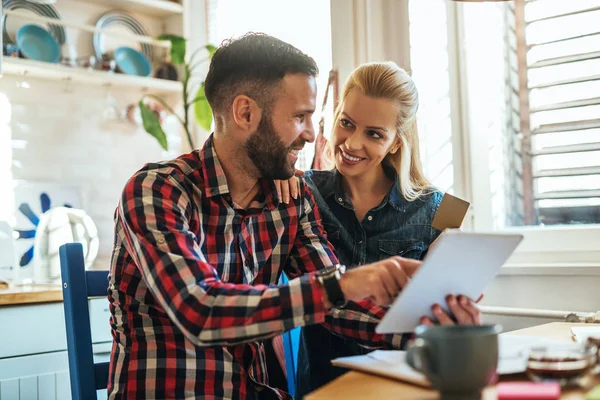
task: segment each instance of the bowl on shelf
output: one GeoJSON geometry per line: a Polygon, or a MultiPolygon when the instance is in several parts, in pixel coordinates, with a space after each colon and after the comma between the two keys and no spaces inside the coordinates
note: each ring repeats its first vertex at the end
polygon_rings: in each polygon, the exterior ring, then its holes
{"type": "Polygon", "coordinates": [[[150,62],[141,52],[129,47],[120,47],[115,50],[114,57],[117,66],[120,71],[128,75],[145,76],[149,76],[151,73],[151,66],[150,62]]]}
{"type": "Polygon", "coordinates": [[[33,60],[49,62],[50,63],[57,63],[60,58],[60,48],[56,40],[48,31],[37,25],[27,24],[19,28],[17,32],[17,43],[21,52],[25,57],[33,60]]]}

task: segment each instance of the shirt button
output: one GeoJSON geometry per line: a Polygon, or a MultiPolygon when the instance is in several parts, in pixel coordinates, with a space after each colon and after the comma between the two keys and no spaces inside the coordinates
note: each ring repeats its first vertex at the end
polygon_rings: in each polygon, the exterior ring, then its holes
{"type": "Polygon", "coordinates": [[[165,242],[165,241],[164,237],[161,237],[156,241],[160,244],[164,244],[165,242]]]}
{"type": "Polygon", "coordinates": [[[361,240],[357,243],[362,244],[364,242],[361,240]]]}
{"type": "Polygon", "coordinates": [[[305,315],[304,317],[304,321],[308,323],[309,321],[310,323],[311,317],[309,315],[305,315]]]}
{"type": "Polygon", "coordinates": [[[370,221],[372,221],[373,217],[372,215],[369,215],[367,219],[370,221]]]}
{"type": "Polygon", "coordinates": [[[343,200],[340,196],[338,199],[338,203],[339,201],[341,203],[343,200]]]}

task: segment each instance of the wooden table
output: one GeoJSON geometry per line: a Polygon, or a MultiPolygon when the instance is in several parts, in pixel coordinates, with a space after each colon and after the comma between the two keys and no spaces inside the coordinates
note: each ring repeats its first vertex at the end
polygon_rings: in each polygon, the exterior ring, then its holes
{"type": "Polygon", "coordinates": [[[49,285],[35,284],[30,285],[25,285],[13,286],[4,289],[0,289],[0,306],[10,306],[14,305],[38,303],[56,302],[60,302],[63,300],[62,295],[62,288],[60,284],[49,285]]]}
{"type": "MultiPolygon", "coordinates": [[[[351,371],[323,387],[305,397],[306,400],[319,400],[323,399],[332,400],[338,399],[343,400],[359,399],[363,400],[372,399],[393,399],[430,400],[439,399],[438,392],[393,380],[355,371],[351,371]]],[[[541,336],[547,338],[572,341],[570,327],[584,324],[556,322],[515,331],[509,333],[514,334],[541,336]]],[[[584,394],[596,384],[600,384],[600,377],[596,377],[593,384],[589,388],[580,390],[565,390],[561,396],[561,400],[569,400],[584,399],[584,394]]],[[[487,387],[482,397],[483,400],[493,400],[497,399],[495,387],[487,387]]],[[[585,324],[585,326],[592,326],[592,324],[585,324]]],[[[600,324],[593,324],[599,327],[600,324]]]]}

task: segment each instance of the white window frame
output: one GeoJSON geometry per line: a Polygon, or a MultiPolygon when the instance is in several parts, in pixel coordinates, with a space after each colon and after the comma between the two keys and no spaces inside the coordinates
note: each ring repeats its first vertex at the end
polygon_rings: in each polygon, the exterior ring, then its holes
{"type": "MultiPolygon", "coordinates": [[[[378,0],[331,0],[333,67],[340,71],[339,78],[341,84],[354,67],[364,62],[387,59],[394,61],[410,72],[410,49],[408,33],[408,0],[389,2],[378,0]],[[395,25],[385,21],[391,18],[395,20],[395,25]]],[[[488,165],[488,141],[484,135],[470,135],[467,89],[468,76],[461,56],[464,52],[465,37],[462,27],[463,10],[469,3],[448,2],[448,25],[450,78],[452,94],[451,105],[454,156],[455,164],[455,193],[471,201],[470,212],[463,229],[478,231],[493,231],[493,226],[489,170],[477,166],[488,165]]],[[[502,274],[530,274],[600,275],[600,225],[578,225],[574,226],[532,226],[504,229],[500,232],[518,232],[524,235],[525,239],[504,268],[502,274]]]]}
{"type": "MultiPolygon", "coordinates": [[[[498,231],[509,233],[520,233],[524,235],[524,240],[504,268],[503,274],[587,274],[598,275],[600,271],[600,224],[583,224],[570,226],[532,226],[507,228],[498,231]]],[[[484,136],[476,137],[470,134],[467,100],[464,96],[460,99],[461,113],[452,115],[461,121],[461,129],[452,133],[462,136],[464,145],[462,158],[466,160],[463,179],[468,190],[467,196],[472,202],[472,216],[470,228],[477,231],[491,231],[493,227],[491,201],[490,176],[486,168],[473,168],[478,165],[487,165],[488,141],[484,136]]],[[[464,51],[463,44],[465,40],[461,22],[464,7],[469,4],[449,4],[450,11],[448,16],[456,30],[457,51],[451,53],[458,66],[461,93],[466,93],[466,85],[469,79],[464,67],[460,66],[459,55],[464,51]]]]}

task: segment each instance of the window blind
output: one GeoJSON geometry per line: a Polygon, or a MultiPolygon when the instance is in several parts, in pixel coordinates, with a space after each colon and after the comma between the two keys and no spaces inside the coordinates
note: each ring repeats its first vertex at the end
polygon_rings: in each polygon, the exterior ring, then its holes
{"type": "Polygon", "coordinates": [[[529,219],[529,223],[555,224],[574,223],[600,223],[600,23],[600,5],[598,0],[582,0],[567,2],[559,0],[520,0],[512,8],[516,20],[515,24],[517,43],[521,34],[521,48],[516,50],[520,68],[526,67],[526,86],[521,85],[520,101],[521,123],[521,134],[525,136],[524,172],[530,170],[530,176],[523,175],[525,195],[529,184],[532,194],[534,220],[529,219]]]}

